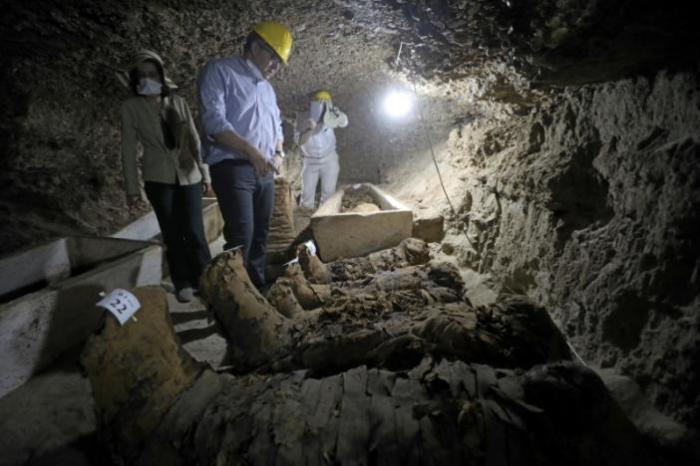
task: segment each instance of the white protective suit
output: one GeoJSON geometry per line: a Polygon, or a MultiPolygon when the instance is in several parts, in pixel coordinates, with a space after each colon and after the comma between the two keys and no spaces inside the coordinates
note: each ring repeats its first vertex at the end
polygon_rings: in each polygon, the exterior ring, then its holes
{"type": "Polygon", "coordinates": [[[338,155],[336,149],[336,138],[334,132],[335,127],[345,128],[348,124],[348,119],[346,115],[333,105],[331,101],[313,101],[309,110],[298,115],[295,127],[295,140],[298,144],[302,133],[311,127],[309,120],[313,119],[319,122],[306,143],[300,146],[303,156],[301,207],[313,209],[315,205],[315,193],[319,178],[321,182],[321,204],[335,192],[339,169],[338,155]]]}

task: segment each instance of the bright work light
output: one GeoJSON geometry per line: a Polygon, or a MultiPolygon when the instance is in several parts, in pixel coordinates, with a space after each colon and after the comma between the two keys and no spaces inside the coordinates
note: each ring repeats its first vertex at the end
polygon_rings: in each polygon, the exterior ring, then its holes
{"type": "Polygon", "coordinates": [[[411,110],[412,104],[412,100],[411,95],[406,92],[396,91],[391,91],[385,98],[383,104],[384,112],[391,117],[395,118],[399,118],[407,114],[411,110]]]}

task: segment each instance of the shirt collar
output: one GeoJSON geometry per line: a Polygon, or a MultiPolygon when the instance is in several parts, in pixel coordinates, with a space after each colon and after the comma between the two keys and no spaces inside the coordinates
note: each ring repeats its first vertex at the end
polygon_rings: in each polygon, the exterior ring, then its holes
{"type": "Polygon", "coordinates": [[[255,78],[259,80],[265,80],[264,76],[262,74],[255,64],[249,59],[245,59],[246,64],[247,64],[255,78]]]}

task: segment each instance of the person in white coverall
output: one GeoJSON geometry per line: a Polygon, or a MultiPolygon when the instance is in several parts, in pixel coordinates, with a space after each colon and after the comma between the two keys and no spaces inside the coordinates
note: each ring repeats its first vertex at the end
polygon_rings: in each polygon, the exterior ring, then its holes
{"type": "Polygon", "coordinates": [[[309,110],[299,114],[296,121],[295,130],[295,140],[300,147],[303,157],[301,207],[311,209],[315,208],[315,193],[319,178],[321,183],[321,195],[320,202],[322,203],[335,192],[339,169],[338,155],[336,149],[336,138],[333,130],[338,127],[343,128],[348,125],[348,119],[346,115],[333,105],[329,91],[322,90],[313,94],[309,110]]]}

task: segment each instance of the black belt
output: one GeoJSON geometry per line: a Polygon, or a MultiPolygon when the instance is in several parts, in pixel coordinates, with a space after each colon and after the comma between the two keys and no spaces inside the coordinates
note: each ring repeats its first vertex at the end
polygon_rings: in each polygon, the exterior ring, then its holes
{"type": "Polygon", "coordinates": [[[252,165],[250,161],[246,159],[225,159],[213,165],[214,166],[221,164],[225,164],[224,163],[237,166],[248,165],[252,165]]]}

